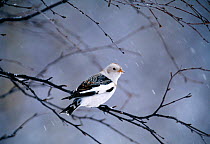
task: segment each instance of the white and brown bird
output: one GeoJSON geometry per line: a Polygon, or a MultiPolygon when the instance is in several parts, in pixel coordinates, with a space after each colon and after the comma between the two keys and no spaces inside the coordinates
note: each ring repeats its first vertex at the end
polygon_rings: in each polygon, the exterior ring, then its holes
{"type": "Polygon", "coordinates": [[[65,113],[69,115],[71,115],[77,108],[81,106],[90,107],[97,107],[104,103],[113,95],[115,91],[117,86],[117,82],[122,73],[124,73],[121,66],[115,63],[112,63],[109,65],[99,73],[92,76],[85,81],[83,81],[79,87],[75,90],[71,96],[63,98],[62,100],[65,99],[74,99],[72,103],[67,107],[63,110],[62,109],[61,113],[65,113]]]}

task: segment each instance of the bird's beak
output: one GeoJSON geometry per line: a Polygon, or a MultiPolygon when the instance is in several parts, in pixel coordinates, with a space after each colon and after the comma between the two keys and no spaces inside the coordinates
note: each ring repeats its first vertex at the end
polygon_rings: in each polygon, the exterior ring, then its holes
{"type": "Polygon", "coordinates": [[[125,73],[125,70],[124,72],[121,68],[118,72],[125,73]]]}

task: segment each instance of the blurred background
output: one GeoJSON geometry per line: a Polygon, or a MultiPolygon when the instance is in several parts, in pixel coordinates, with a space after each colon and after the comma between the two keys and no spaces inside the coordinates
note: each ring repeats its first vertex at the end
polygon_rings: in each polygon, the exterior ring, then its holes
{"type": "MultiPolygon", "coordinates": [[[[14,73],[36,76],[44,69],[39,78],[45,78],[54,77],[51,81],[57,84],[67,85],[69,90],[74,90],[80,83],[91,75],[97,73],[109,64],[113,62],[121,65],[126,73],[119,80],[119,85],[114,95],[106,104],[109,106],[118,106],[115,108],[140,116],[151,114],[159,105],[164,93],[170,77],[170,72],[176,73],[177,68],[200,67],[210,69],[210,49],[209,45],[196,31],[209,41],[209,29],[204,25],[195,25],[196,30],[186,25],[183,27],[175,20],[163,12],[156,10],[153,11],[158,19],[157,23],[154,16],[147,7],[142,7],[139,11],[134,8],[131,1],[121,1],[128,4],[123,4],[113,1],[114,4],[109,7],[107,2],[102,0],[78,0],[70,1],[73,6],[67,3],[58,6],[52,9],[59,14],[66,17],[65,19],[49,10],[37,16],[26,21],[6,22],[0,24],[0,60],[0,67],[7,71],[14,73]],[[159,28],[158,21],[163,26],[159,28]],[[118,48],[122,48],[123,54],[118,48]],[[81,9],[86,15],[82,14],[81,9]],[[99,22],[99,28],[96,22],[99,22]]],[[[19,90],[0,99],[0,136],[11,133],[28,118],[35,113],[43,114],[31,120],[14,138],[0,141],[1,144],[21,144],[25,143],[36,144],[55,144],[59,143],[66,144],[94,144],[95,142],[70,125],[66,125],[49,110],[34,99],[23,95],[19,90]]],[[[175,76],[165,102],[169,102],[191,93],[193,97],[178,102],[162,109],[159,113],[173,116],[188,123],[205,132],[210,134],[210,117],[209,113],[210,109],[210,73],[197,70],[183,73],[185,78],[181,75],[175,76]]],[[[148,121],[148,125],[158,133],[165,138],[164,143],[175,144],[200,144],[204,143],[199,135],[193,133],[185,127],[171,120],[157,118],[153,118],[148,121]]],[[[158,144],[159,142],[148,132],[143,129],[117,119],[108,114],[105,114],[96,108],[81,108],[73,114],[81,116],[91,116],[98,119],[107,119],[104,121],[141,144],[158,144]]],[[[103,143],[110,144],[127,144],[132,142],[109,128],[99,123],[84,118],[82,129],[93,135],[96,139],[103,143]]],[[[6,3],[24,6],[33,6],[32,10],[5,5],[0,7],[0,17],[11,17],[17,15],[26,15],[43,9],[46,6],[40,1],[10,0],[6,3]]],[[[61,107],[66,107],[70,102],[60,100],[68,94],[58,90],[52,89],[50,97],[53,97],[50,101],[61,107]]],[[[186,1],[191,4],[205,17],[209,18],[209,3],[205,0],[198,0],[208,9],[206,10],[195,1],[186,1]]],[[[175,15],[181,17],[187,22],[199,23],[198,19],[175,9],[169,8],[168,10],[175,15]]],[[[7,93],[13,86],[12,82],[0,77],[0,95],[7,93]]],[[[34,89],[41,99],[47,98],[49,87],[35,87],[34,89]]],[[[170,4],[193,13],[192,9],[181,1],[177,1],[170,4]]],[[[80,121],[71,118],[73,117],[62,115],[68,120],[74,123],[80,124],[80,121]]],[[[50,5],[56,2],[56,0],[45,0],[46,5],[50,5]]],[[[210,138],[204,138],[206,143],[210,143],[210,138]]],[[[153,0],[148,2],[161,2],[153,0]]],[[[166,3],[171,1],[163,1],[166,3]]]]}

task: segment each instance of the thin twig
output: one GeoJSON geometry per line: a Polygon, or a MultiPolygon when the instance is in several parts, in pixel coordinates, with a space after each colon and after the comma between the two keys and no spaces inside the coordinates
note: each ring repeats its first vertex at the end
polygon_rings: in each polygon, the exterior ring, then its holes
{"type": "Polygon", "coordinates": [[[13,133],[8,135],[6,134],[0,137],[0,141],[3,140],[10,138],[15,137],[20,130],[30,121],[36,117],[39,116],[36,112],[35,114],[22,123],[19,127],[16,127],[18,128],[14,130],[13,133]]]}
{"type": "MultiPolygon", "coordinates": [[[[64,16],[56,12],[50,8],[50,10],[55,16],[55,14],[63,18],[66,18],[66,16],[64,16]]],[[[44,2],[46,1],[42,0],[40,1],[47,7],[49,6],[44,2]]]]}
{"type": "MultiPolygon", "coordinates": [[[[204,136],[206,137],[210,137],[210,134],[208,134],[191,125],[191,124],[186,123],[172,116],[163,115],[158,113],[160,109],[161,109],[166,106],[179,101],[183,99],[191,96],[190,94],[184,97],[168,103],[164,104],[167,95],[169,90],[170,90],[170,85],[174,77],[180,73],[181,72],[196,70],[205,71],[210,72],[210,70],[209,69],[205,69],[201,67],[196,68],[192,67],[194,68],[187,68],[178,70],[178,71],[173,74],[171,73],[169,81],[167,85],[161,101],[159,106],[157,108],[152,114],[145,116],[141,117],[133,114],[112,108],[110,108],[107,106],[100,106],[99,109],[104,112],[105,112],[122,121],[125,121],[129,123],[145,130],[149,132],[160,144],[164,144],[163,140],[165,139],[161,136],[155,131],[148,126],[144,120],[148,120],[153,117],[160,117],[174,120],[179,123],[183,125],[187,128],[194,132],[203,138],[204,136]]],[[[13,83],[23,94],[28,95],[28,93],[23,88],[19,86],[19,84],[23,86],[32,93],[32,97],[39,101],[42,105],[50,110],[62,121],[71,125],[77,129],[84,134],[88,136],[95,141],[95,142],[100,143],[98,140],[88,133],[80,128],[80,125],[77,125],[65,119],[59,115],[56,111],[56,110],[49,106],[51,104],[43,100],[38,97],[33,89],[28,85],[27,81],[30,80],[41,82],[45,83],[49,85],[49,78],[47,81],[45,80],[29,76],[23,75],[11,74],[13,73],[5,72],[2,68],[0,72],[0,77],[3,77],[11,80],[13,83]]],[[[58,88],[54,86],[54,88],[56,88],[62,91],[67,91],[58,88]]],[[[52,85],[50,86],[54,85],[56,84],[50,84],[52,85]]],[[[58,109],[60,109],[59,106],[58,109]]]]}
{"type": "Polygon", "coordinates": [[[0,23],[11,21],[18,21],[27,20],[36,16],[42,13],[55,7],[62,4],[66,3],[68,0],[61,0],[57,2],[51,5],[50,5],[47,7],[37,12],[24,16],[10,17],[4,18],[0,18],[0,23]]]}
{"type": "Polygon", "coordinates": [[[122,48],[119,48],[110,35],[106,32],[105,31],[99,24],[100,24],[100,23],[96,21],[84,12],[80,9],[71,3],[69,2],[67,2],[68,4],[77,10],[82,14],[84,15],[94,23],[98,26],[98,27],[104,34],[104,35],[108,37],[115,46],[116,48],[120,50],[120,53],[121,51],[123,55],[125,53],[122,48]]]}
{"type": "Polygon", "coordinates": [[[0,57],[0,62],[7,62],[16,64],[24,68],[28,69],[32,71],[34,71],[34,68],[27,66],[24,64],[16,60],[9,59],[1,58],[0,57]]]}
{"type": "Polygon", "coordinates": [[[163,104],[162,107],[164,107],[172,104],[177,102],[178,101],[179,101],[186,98],[190,98],[192,96],[190,92],[189,94],[176,100],[170,102],[166,104],[163,104]]]}
{"type": "Polygon", "coordinates": [[[85,116],[81,117],[83,116],[79,116],[73,115],[73,118],[76,118],[80,120],[83,119],[88,119],[94,121],[95,121],[106,126],[114,131],[120,135],[124,137],[130,141],[131,142],[136,144],[140,144],[140,143],[129,137],[127,135],[123,133],[119,130],[115,128],[109,124],[105,122],[104,123],[105,119],[101,119],[101,120],[91,117],[85,116]]]}
{"type": "Polygon", "coordinates": [[[21,8],[28,9],[32,9],[33,7],[28,6],[30,7],[25,6],[21,6],[19,5],[6,3],[5,1],[2,2],[0,2],[8,6],[14,7],[17,8],[21,8]]]}

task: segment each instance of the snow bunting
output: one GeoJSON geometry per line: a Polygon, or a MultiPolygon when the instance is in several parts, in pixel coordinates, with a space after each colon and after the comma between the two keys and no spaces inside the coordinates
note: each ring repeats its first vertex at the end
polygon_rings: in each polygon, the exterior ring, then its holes
{"type": "Polygon", "coordinates": [[[71,115],[75,109],[76,111],[76,109],[81,106],[90,107],[97,107],[104,103],[113,95],[115,91],[117,86],[117,82],[119,78],[124,71],[123,71],[121,66],[115,63],[113,63],[109,65],[99,73],[92,76],[88,79],[87,80],[82,82],[80,86],[75,90],[71,96],[63,98],[62,100],[67,99],[74,99],[72,104],[71,104],[59,113],[65,113],[69,115],[71,115]]]}

